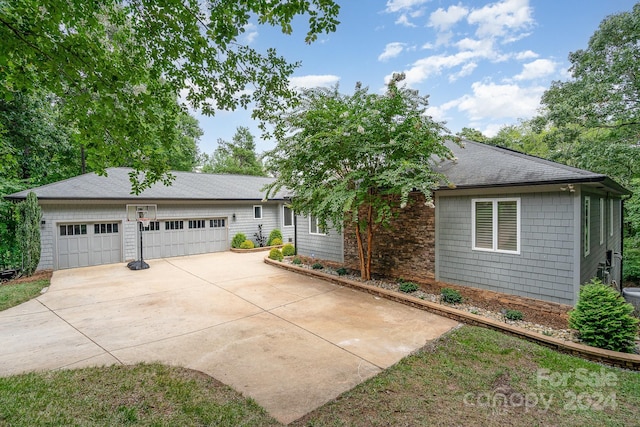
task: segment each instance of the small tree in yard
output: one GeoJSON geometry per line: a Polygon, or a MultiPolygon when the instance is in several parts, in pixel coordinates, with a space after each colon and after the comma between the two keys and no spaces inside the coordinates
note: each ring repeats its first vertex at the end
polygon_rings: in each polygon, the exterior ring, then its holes
{"type": "Polygon", "coordinates": [[[447,179],[430,166],[440,158],[452,158],[452,153],[444,144],[448,136],[447,128],[425,115],[428,97],[420,97],[416,91],[397,85],[404,79],[404,75],[394,75],[384,95],[368,93],[368,89],[357,85],[354,95],[340,95],[337,87],[308,89],[302,93],[302,102],[298,108],[274,119],[278,143],[275,149],[267,154],[268,165],[278,179],[266,188],[267,197],[284,187],[293,192],[292,208],[295,212],[317,217],[321,228],[328,229],[329,225],[340,232],[349,224],[353,230],[357,241],[362,279],[371,279],[371,261],[375,247],[374,238],[378,230],[389,225],[395,211],[409,204],[409,194],[416,190],[423,194],[429,207],[433,207],[432,191],[447,179]]]}
{"type": "Polygon", "coordinates": [[[22,274],[27,276],[31,275],[36,269],[40,259],[41,251],[40,230],[41,210],[38,204],[37,196],[31,191],[27,196],[26,200],[20,203],[17,210],[18,216],[18,224],[16,232],[18,241],[20,244],[23,260],[22,274]]]}

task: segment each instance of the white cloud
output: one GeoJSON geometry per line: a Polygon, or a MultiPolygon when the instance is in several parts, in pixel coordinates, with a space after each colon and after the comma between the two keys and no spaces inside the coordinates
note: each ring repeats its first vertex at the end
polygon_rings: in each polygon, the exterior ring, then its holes
{"type": "Polygon", "coordinates": [[[243,35],[245,43],[250,44],[255,40],[258,35],[257,27],[255,24],[249,23],[243,27],[244,31],[243,35]]]}
{"type": "Polygon", "coordinates": [[[388,43],[385,47],[384,51],[378,56],[378,60],[383,62],[396,57],[404,50],[406,44],[399,42],[391,42],[393,43],[388,43]]]}
{"type": "Polygon", "coordinates": [[[408,27],[416,27],[416,25],[409,21],[409,19],[406,14],[401,14],[395,22],[395,24],[402,25],[408,27]]]}
{"type": "Polygon", "coordinates": [[[404,10],[409,10],[415,8],[416,6],[420,6],[426,3],[431,0],[388,0],[387,5],[386,12],[392,13],[404,10]]]}
{"type": "Polygon", "coordinates": [[[530,50],[520,52],[516,54],[515,58],[518,60],[523,60],[537,58],[540,56],[538,54],[530,50]]]}
{"type": "Polygon", "coordinates": [[[469,24],[476,24],[478,27],[476,31],[476,35],[481,38],[490,37],[501,37],[508,41],[514,41],[526,35],[520,32],[530,28],[534,22],[532,16],[532,9],[529,5],[529,0],[505,0],[487,5],[479,9],[476,9],[469,13],[467,20],[469,24]]]}
{"type": "Polygon", "coordinates": [[[519,81],[524,80],[530,80],[534,79],[548,76],[552,74],[556,71],[557,64],[553,61],[546,59],[539,59],[532,62],[523,65],[523,69],[521,73],[515,76],[514,75],[514,79],[519,81]]]}
{"type": "Polygon", "coordinates": [[[340,76],[330,75],[305,75],[307,76],[292,77],[289,79],[291,87],[302,88],[327,87],[331,86],[335,84],[340,80],[340,76]]]}
{"type": "Polygon", "coordinates": [[[465,77],[469,75],[477,68],[477,64],[475,62],[471,62],[462,66],[462,67],[459,72],[450,75],[449,78],[449,82],[453,83],[454,82],[458,79],[462,77],[465,77]]]}
{"type": "Polygon", "coordinates": [[[483,135],[484,135],[491,138],[496,136],[501,129],[506,125],[504,124],[499,124],[493,123],[495,124],[490,124],[486,126],[485,126],[484,130],[482,130],[483,135]]]}
{"type": "Polygon", "coordinates": [[[468,9],[459,5],[452,5],[446,10],[439,8],[434,12],[432,12],[427,25],[435,28],[441,31],[447,30],[462,19],[468,14],[468,9]]]}
{"type": "Polygon", "coordinates": [[[540,104],[540,99],[546,88],[541,86],[526,87],[510,84],[498,85],[500,84],[475,82],[472,86],[473,91],[473,95],[466,95],[456,100],[458,110],[467,113],[470,120],[503,119],[507,118],[514,119],[531,117],[535,114],[540,104]]]}

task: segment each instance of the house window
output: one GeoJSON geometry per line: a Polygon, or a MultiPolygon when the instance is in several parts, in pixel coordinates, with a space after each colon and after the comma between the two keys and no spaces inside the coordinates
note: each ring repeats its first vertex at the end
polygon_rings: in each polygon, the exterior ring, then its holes
{"type": "Polygon", "coordinates": [[[60,225],[60,236],[84,235],[88,234],[87,233],[87,224],[76,224],[72,225],[60,225]]]}
{"type": "Polygon", "coordinates": [[[184,228],[184,221],[166,221],[165,224],[165,230],[179,230],[184,228]]]}
{"type": "Polygon", "coordinates": [[[118,223],[108,223],[104,224],[94,224],[94,234],[107,234],[118,233],[118,223]]]}
{"type": "Polygon", "coordinates": [[[604,244],[605,228],[605,202],[603,198],[599,198],[600,216],[600,224],[599,222],[600,230],[600,245],[604,244]]]}
{"type": "Polygon", "coordinates": [[[584,205],[583,216],[584,214],[583,223],[583,234],[584,252],[584,256],[587,257],[590,253],[590,197],[586,196],[584,200],[584,205]]]}
{"type": "Polygon", "coordinates": [[[224,228],[225,226],[225,219],[213,219],[211,220],[210,221],[210,227],[213,228],[224,228]]]}
{"type": "Polygon", "coordinates": [[[610,198],[609,203],[609,221],[609,233],[612,238],[614,234],[614,200],[610,198]]]}
{"type": "Polygon", "coordinates": [[[290,227],[294,225],[294,214],[293,210],[289,207],[285,205],[283,205],[283,226],[286,227],[290,227]]]}
{"type": "Polygon", "coordinates": [[[520,253],[520,199],[472,199],[473,210],[472,214],[473,218],[473,249],[478,250],[511,253],[520,253]]]}
{"type": "Polygon", "coordinates": [[[260,205],[256,205],[254,206],[253,207],[254,215],[254,219],[262,219],[262,206],[260,205]]]}
{"type": "Polygon", "coordinates": [[[324,230],[322,228],[317,217],[312,215],[310,216],[309,217],[309,233],[311,234],[324,235],[326,234],[324,230]]]}

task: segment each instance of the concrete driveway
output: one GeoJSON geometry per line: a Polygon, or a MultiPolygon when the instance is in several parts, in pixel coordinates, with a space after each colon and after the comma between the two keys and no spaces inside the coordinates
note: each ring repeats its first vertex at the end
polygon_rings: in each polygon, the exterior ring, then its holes
{"type": "Polygon", "coordinates": [[[28,371],[157,361],[199,370],[229,385],[246,396],[251,396],[282,424],[291,422],[376,374],[455,326],[455,321],[367,294],[269,266],[262,261],[266,253],[239,254],[227,252],[149,261],[151,269],[133,272],[121,264],[57,271],[47,292],[34,300],[0,313],[0,375],[5,376],[28,371]]]}

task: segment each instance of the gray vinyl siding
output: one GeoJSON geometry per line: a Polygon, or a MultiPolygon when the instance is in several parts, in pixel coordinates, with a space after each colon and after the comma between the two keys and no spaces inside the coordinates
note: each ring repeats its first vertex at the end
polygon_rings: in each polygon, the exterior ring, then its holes
{"type": "Polygon", "coordinates": [[[437,223],[436,227],[437,265],[436,278],[441,281],[573,305],[575,288],[574,283],[575,246],[574,235],[574,206],[577,196],[567,192],[551,193],[518,193],[464,196],[440,196],[437,201],[437,223]],[[472,198],[521,198],[521,250],[519,254],[512,254],[472,250],[472,198]]]}
{"type": "Polygon", "coordinates": [[[584,215],[581,215],[581,247],[580,284],[588,283],[592,278],[597,276],[599,264],[606,262],[606,256],[607,250],[614,250],[614,256],[612,274],[612,279],[620,283],[621,276],[619,255],[622,249],[620,216],[621,202],[619,198],[614,198],[614,232],[612,237],[609,232],[610,226],[610,216],[609,199],[606,194],[583,191],[581,199],[581,209],[584,209],[584,201],[586,197],[590,197],[591,203],[590,236],[590,249],[589,254],[585,257],[585,242],[583,237],[584,215]],[[600,244],[600,199],[604,200],[605,205],[604,214],[604,241],[600,244]]]}
{"type": "Polygon", "coordinates": [[[331,228],[326,235],[310,234],[309,229],[309,221],[308,217],[298,215],[296,218],[298,235],[297,242],[298,247],[296,252],[300,255],[312,257],[320,259],[344,263],[344,240],[342,235],[331,228]]]}

